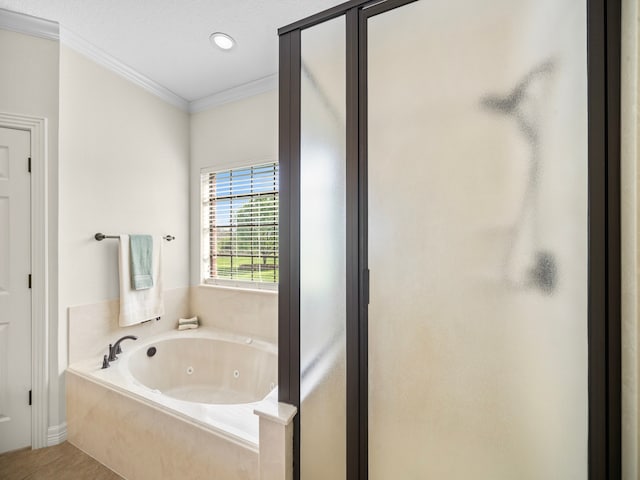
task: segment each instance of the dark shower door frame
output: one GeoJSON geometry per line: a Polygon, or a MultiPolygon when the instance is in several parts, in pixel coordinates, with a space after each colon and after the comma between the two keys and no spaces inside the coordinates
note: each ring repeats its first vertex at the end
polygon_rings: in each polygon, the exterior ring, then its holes
{"type": "MultiPolygon", "coordinates": [[[[300,407],[300,149],[301,31],[344,14],[346,19],[346,104],[347,117],[346,172],[347,192],[346,278],[347,282],[346,367],[347,422],[346,437],[347,480],[366,480],[368,476],[368,350],[367,323],[368,296],[367,236],[367,19],[418,0],[352,0],[280,29],[279,92],[280,234],[279,337],[279,400],[300,407]]],[[[588,262],[588,368],[589,436],[588,457],[589,480],[621,479],[620,238],[620,62],[621,0],[587,0],[588,105],[588,262]]],[[[300,480],[300,410],[294,421],[294,479],[300,480]]]]}

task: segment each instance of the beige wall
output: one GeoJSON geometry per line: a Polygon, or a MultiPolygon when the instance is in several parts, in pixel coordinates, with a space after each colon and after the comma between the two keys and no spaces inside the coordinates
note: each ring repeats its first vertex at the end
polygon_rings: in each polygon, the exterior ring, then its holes
{"type": "Polygon", "coordinates": [[[621,136],[622,144],[621,155],[622,263],[622,448],[623,480],[634,480],[639,478],[638,459],[640,455],[638,436],[638,338],[638,256],[639,240],[637,231],[638,227],[638,55],[638,34],[639,16],[638,3],[634,0],[624,0],[622,4],[622,67],[621,136]]]}
{"type": "MultiPolygon", "coordinates": [[[[53,359],[58,351],[57,340],[58,318],[57,288],[58,244],[58,157],[59,71],[59,42],[16,33],[0,29],[0,63],[2,70],[0,77],[0,111],[47,118],[48,189],[49,275],[49,349],[53,359]]],[[[58,385],[55,381],[50,384],[50,425],[57,425],[58,400],[58,385]]],[[[50,361],[50,378],[57,378],[57,366],[55,361],[50,361]]]]}
{"type": "MultiPolygon", "coordinates": [[[[189,231],[188,218],[189,115],[70,49],[62,46],[60,53],[60,267],[59,282],[60,328],[58,334],[59,347],[57,376],[62,375],[67,363],[67,308],[79,304],[92,304],[118,297],[117,242],[112,240],[97,242],[92,236],[97,232],[112,234],[131,233],[173,234],[177,240],[163,245],[163,277],[166,290],[188,286],[189,231]]],[[[60,393],[60,419],[64,418],[64,389],[60,393]]]]}
{"type": "MultiPolygon", "coordinates": [[[[201,207],[200,198],[200,172],[202,168],[212,167],[221,169],[277,160],[277,131],[278,115],[277,91],[271,91],[201,112],[192,114],[190,133],[191,161],[190,174],[190,214],[191,224],[190,265],[192,286],[200,284],[201,253],[200,218],[201,207]]],[[[277,330],[277,295],[270,293],[259,293],[237,290],[231,295],[228,289],[213,287],[200,287],[191,291],[192,314],[200,315],[206,323],[223,328],[242,323],[242,330],[255,335],[271,337],[277,330]],[[246,309],[238,311],[229,318],[230,305],[247,305],[246,309]],[[260,326],[253,324],[247,315],[249,311],[258,316],[259,321],[265,322],[260,326]],[[256,308],[248,306],[257,301],[256,308]]]]}
{"type": "Polygon", "coordinates": [[[191,115],[190,144],[191,148],[190,191],[191,239],[191,285],[198,285],[200,281],[200,209],[200,169],[211,167],[223,169],[256,163],[277,160],[277,116],[278,108],[276,91],[271,91],[191,115]]]}

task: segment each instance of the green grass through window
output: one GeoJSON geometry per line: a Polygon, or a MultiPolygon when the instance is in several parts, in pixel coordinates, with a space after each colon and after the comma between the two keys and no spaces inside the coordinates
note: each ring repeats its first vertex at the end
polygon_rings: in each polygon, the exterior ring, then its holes
{"type": "Polygon", "coordinates": [[[217,275],[214,275],[214,278],[250,281],[267,282],[278,282],[278,270],[277,259],[270,257],[252,257],[235,256],[233,257],[217,257],[215,260],[216,271],[217,275]]]}

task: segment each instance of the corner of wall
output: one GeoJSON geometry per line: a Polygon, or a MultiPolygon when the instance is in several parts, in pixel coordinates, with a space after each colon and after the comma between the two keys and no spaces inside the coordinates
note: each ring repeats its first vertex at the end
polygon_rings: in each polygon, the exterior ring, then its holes
{"type": "Polygon", "coordinates": [[[201,264],[200,243],[200,170],[206,167],[230,168],[278,158],[278,90],[270,90],[204,110],[193,112],[190,116],[190,173],[189,177],[190,187],[190,284],[195,287],[201,283],[200,272],[201,264]]]}

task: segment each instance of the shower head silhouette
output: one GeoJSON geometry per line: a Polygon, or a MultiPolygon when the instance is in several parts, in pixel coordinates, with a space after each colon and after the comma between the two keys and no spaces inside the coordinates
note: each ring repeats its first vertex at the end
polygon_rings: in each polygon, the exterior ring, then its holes
{"type": "MultiPolygon", "coordinates": [[[[540,149],[539,120],[536,114],[536,106],[543,98],[535,93],[531,95],[529,91],[534,81],[553,72],[554,68],[554,61],[549,59],[536,66],[525,75],[507,95],[503,96],[492,94],[481,98],[481,106],[493,112],[503,114],[513,118],[530,147],[529,166],[526,185],[521,205],[510,235],[511,239],[506,251],[503,269],[507,272],[513,261],[514,247],[518,236],[522,235],[523,227],[528,218],[533,223],[531,231],[534,244],[532,267],[526,275],[527,279],[526,285],[535,287],[546,294],[552,294],[556,286],[557,266],[555,255],[551,252],[542,250],[536,245],[538,236],[537,213],[538,178],[541,160],[540,149]]],[[[509,273],[505,273],[505,279],[509,278],[509,273]]]]}
{"type": "Polygon", "coordinates": [[[510,93],[505,96],[493,95],[487,95],[481,99],[482,106],[488,109],[499,113],[503,113],[509,115],[513,115],[517,110],[522,100],[526,98],[526,93],[527,89],[533,80],[540,76],[545,75],[552,72],[554,68],[554,64],[553,60],[547,60],[530,71],[515,87],[510,93]]]}

